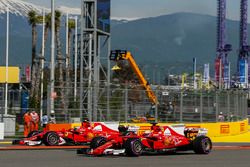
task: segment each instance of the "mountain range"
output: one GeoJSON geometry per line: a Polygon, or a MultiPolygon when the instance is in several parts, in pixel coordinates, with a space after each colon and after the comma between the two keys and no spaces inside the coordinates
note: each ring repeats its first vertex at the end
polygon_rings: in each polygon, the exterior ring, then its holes
{"type": "MultiPolygon", "coordinates": [[[[216,54],[216,26],[217,18],[213,16],[188,13],[175,13],[177,14],[165,15],[156,17],[139,19],[131,21],[125,20],[112,20],[111,28],[112,40],[112,49],[123,49],[130,50],[133,54],[139,65],[148,65],[148,71],[156,67],[164,69],[173,69],[170,71],[182,72],[187,70],[192,72],[192,61],[193,57],[197,58],[198,67],[205,63],[210,63],[212,70],[216,54]]],[[[31,60],[31,28],[28,23],[25,13],[19,14],[17,12],[13,12],[10,16],[11,23],[10,38],[10,65],[29,64],[31,60]]],[[[227,20],[227,42],[233,45],[233,51],[228,55],[234,71],[235,70],[238,51],[239,39],[239,22],[237,21],[227,20]]],[[[4,65],[5,45],[5,16],[2,12],[0,15],[0,39],[1,43],[0,48],[0,64],[4,65]]],[[[41,41],[41,34],[38,40],[38,45],[41,41]]],[[[47,47],[47,52],[49,55],[49,47],[47,47]]],[[[41,33],[41,27],[37,30],[41,33]]],[[[0,11],[2,11],[1,6],[1,0],[0,5],[0,11]]],[[[40,46],[38,48],[39,51],[40,46]]]]}
{"type": "MultiPolygon", "coordinates": [[[[213,16],[188,13],[178,13],[174,14],[150,18],[141,19],[117,25],[112,30],[112,46],[115,48],[124,48],[132,51],[139,62],[146,64],[156,64],[162,67],[170,68],[173,66],[177,67],[179,71],[186,70],[188,68],[192,69],[192,59],[196,56],[199,66],[205,63],[209,63],[213,66],[216,55],[216,28],[217,18],[213,16]]],[[[229,53],[229,58],[235,70],[239,40],[239,22],[230,20],[227,20],[227,42],[233,45],[233,52],[229,53]]]]}

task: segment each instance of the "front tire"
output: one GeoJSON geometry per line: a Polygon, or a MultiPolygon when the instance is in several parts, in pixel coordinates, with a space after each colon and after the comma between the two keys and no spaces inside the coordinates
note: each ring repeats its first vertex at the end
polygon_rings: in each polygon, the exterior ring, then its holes
{"type": "Polygon", "coordinates": [[[210,138],[206,136],[199,136],[195,138],[193,142],[193,149],[196,154],[209,154],[211,152],[212,148],[212,143],[210,138]]]}
{"type": "Polygon", "coordinates": [[[55,132],[54,132],[50,131],[52,132],[48,132],[44,135],[43,139],[43,143],[47,146],[55,146],[59,145],[59,137],[57,133],[55,132]]]}
{"type": "Polygon", "coordinates": [[[128,138],[125,142],[124,144],[125,150],[126,155],[131,156],[140,156],[142,154],[143,148],[142,144],[140,140],[136,138],[128,138]]]}
{"type": "Polygon", "coordinates": [[[98,136],[100,137],[97,137],[93,138],[90,144],[90,148],[93,149],[95,149],[102,145],[104,145],[107,141],[108,140],[104,137],[98,136]]]}

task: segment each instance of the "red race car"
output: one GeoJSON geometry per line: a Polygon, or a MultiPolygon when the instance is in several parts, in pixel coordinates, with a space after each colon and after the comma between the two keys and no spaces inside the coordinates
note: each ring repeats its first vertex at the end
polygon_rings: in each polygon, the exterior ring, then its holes
{"type": "Polygon", "coordinates": [[[114,135],[118,135],[119,133],[117,130],[109,128],[103,123],[93,123],[92,127],[90,123],[86,121],[84,122],[83,122],[81,127],[73,129],[66,130],[64,129],[60,131],[34,131],[29,134],[28,137],[20,140],[13,140],[12,144],[17,145],[15,144],[34,146],[44,144],[47,146],[68,145],[80,145],[90,143],[90,142],[94,137],[99,136],[103,136],[107,138],[112,136],[114,135]]]}
{"type": "Polygon", "coordinates": [[[100,136],[93,138],[90,145],[90,149],[87,154],[99,156],[100,155],[110,154],[115,155],[124,154],[130,156],[139,156],[143,153],[148,152],[171,152],[192,150],[198,154],[208,154],[212,149],[212,143],[209,137],[206,136],[207,130],[199,128],[184,128],[178,127],[176,132],[173,127],[167,126],[158,126],[154,122],[151,127],[151,131],[143,133],[142,135],[138,135],[134,132],[130,132],[126,127],[119,128],[120,134],[118,135],[114,135],[113,138],[107,138],[104,136],[100,136]],[[180,129],[183,129],[182,134],[180,134],[180,129]]]}

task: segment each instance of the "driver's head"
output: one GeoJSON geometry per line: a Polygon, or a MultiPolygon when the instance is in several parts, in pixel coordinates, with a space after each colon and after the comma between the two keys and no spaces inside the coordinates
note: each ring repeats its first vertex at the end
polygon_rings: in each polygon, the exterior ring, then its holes
{"type": "Polygon", "coordinates": [[[157,125],[157,123],[150,123],[152,124],[151,129],[151,130],[156,131],[160,131],[161,130],[160,126],[157,125]]]}
{"type": "Polygon", "coordinates": [[[88,120],[84,120],[82,123],[82,127],[86,127],[84,128],[90,127],[90,122],[88,120]]]}
{"type": "Polygon", "coordinates": [[[123,126],[125,125],[120,125],[118,128],[119,132],[122,133],[126,132],[128,129],[128,127],[123,126]]]}

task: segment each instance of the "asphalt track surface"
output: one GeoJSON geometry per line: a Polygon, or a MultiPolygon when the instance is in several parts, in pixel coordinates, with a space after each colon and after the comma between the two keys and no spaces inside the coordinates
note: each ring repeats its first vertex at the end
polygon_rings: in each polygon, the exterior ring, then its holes
{"type": "Polygon", "coordinates": [[[146,155],[138,157],[112,156],[92,157],[84,155],[77,155],[75,150],[33,150],[13,151],[15,150],[7,151],[0,151],[0,167],[85,167],[134,167],[132,166],[141,167],[250,167],[250,149],[214,149],[210,154],[206,155],[198,155],[193,153],[192,151],[188,152],[183,152],[171,155],[146,155]]]}

